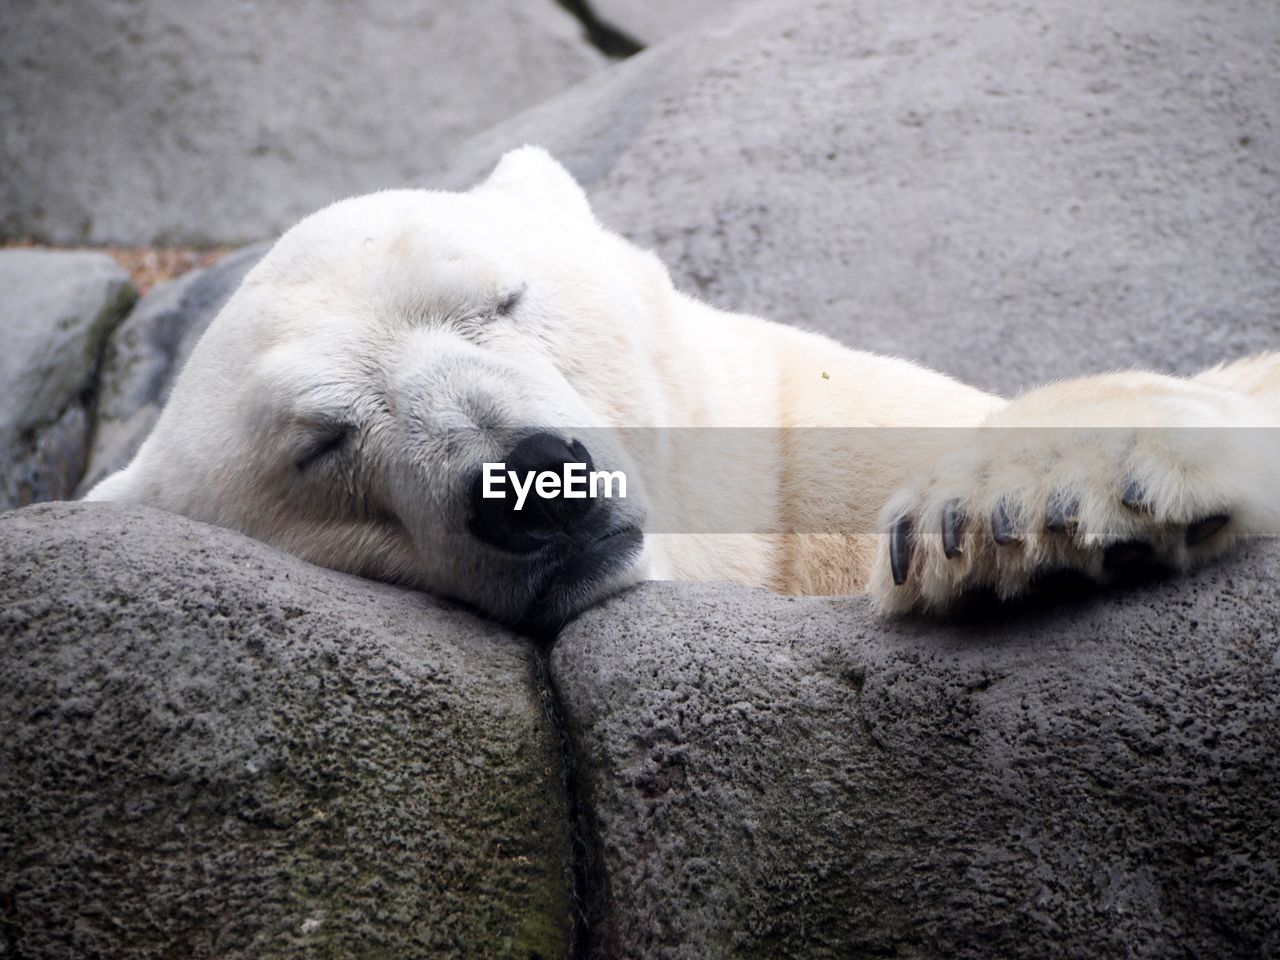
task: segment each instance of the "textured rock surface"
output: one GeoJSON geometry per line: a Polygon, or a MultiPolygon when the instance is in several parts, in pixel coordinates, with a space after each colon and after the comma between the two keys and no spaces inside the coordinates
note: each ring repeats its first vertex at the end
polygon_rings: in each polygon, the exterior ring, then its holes
{"type": "Polygon", "coordinates": [[[112,472],[126,465],[153,427],[179,373],[203,331],[270,245],[261,244],[239,250],[214,266],[159,285],[143,297],[107,343],[100,374],[93,443],[81,488],[81,494],[112,472]]]}
{"type": "Polygon", "coordinates": [[[91,395],[97,375],[101,345],[136,296],[125,271],[106,255],[84,252],[57,252],[17,249],[0,251],[0,405],[0,509],[41,500],[71,497],[84,469],[88,451],[91,395]]]}
{"type": "Polygon", "coordinates": [[[348,194],[391,186],[434,166],[463,138],[594,73],[607,61],[585,41],[578,23],[551,0],[456,3],[445,0],[259,3],[227,7],[190,0],[84,4],[75,0],[17,0],[0,21],[0,162],[0,236],[34,236],[57,242],[244,242],[274,235],[311,210],[348,194]]]}
{"type": "Polygon", "coordinates": [[[232,533],[146,509],[61,503],[0,515],[0,954],[13,957],[564,956],[569,918],[568,838],[557,752],[536,692],[531,651],[517,639],[424,596],[321,570],[232,533]]]}
{"type": "Polygon", "coordinates": [[[1280,6],[1265,0],[1151,0],[1119,5],[1097,0],[1050,0],[1044,3],[863,0],[769,1],[736,8],[473,140],[438,183],[468,183],[485,171],[503,149],[526,142],[545,144],[585,181],[603,221],[660,252],[683,287],[720,304],[829,332],[858,347],[915,358],[989,388],[1012,390],[1048,377],[1144,363],[1182,371],[1280,343],[1280,134],[1273,107],[1280,98],[1280,6]]]}
{"type": "Polygon", "coordinates": [[[803,600],[714,586],[646,585],[586,615],[562,635],[551,658],[598,836],[596,956],[693,958],[898,956],[925,957],[1275,956],[1280,948],[1280,647],[1280,546],[1260,543],[1249,555],[1185,580],[952,624],[875,622],[861,600],[803,600]]]}

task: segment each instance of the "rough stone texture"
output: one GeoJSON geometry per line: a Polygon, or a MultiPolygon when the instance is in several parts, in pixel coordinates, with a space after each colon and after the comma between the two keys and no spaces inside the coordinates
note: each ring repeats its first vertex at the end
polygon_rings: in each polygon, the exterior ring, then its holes
{"type": "Polygon", "coordinates": [[[104,477],[125,466],[152,429],[180,371],[199,338],[251,268],[270,249],[267,243],[239,250],[214,266],[159,285],[145,295],[108,341],[101,367],[92,447],[79,492],[83,494],[104,477]]]}
{"type": "Polygon", "coordinates": [[[604,222],[661,253],[681,286],[715,303],[826,331],[857,347],[915,358],[987,388],[1011,390],[1051,377],[1145,363],[1181,372],[1278,344],[1280,336],[1280,136],[1273,106],[1280,101],[1280,6],[1267,0],[1146,0],[1122,5],[1096,0],[1049,0],[1043,3],[865,0],[771,1],[737,7],[472,140],[434,183],[465,184],[480,176],[504,149],[526,142],[545,144],[584,181],[604,222]]]}
{"type": "Polygon", "coordinates": [[[1192,578],[1108,595],[1089,594],[949,624],[876,622],[862,600],[793,599],[728,587],[649,584],[583,616],[560,637],[551,659],[598,838],[596,956],[662,958],[973,957],[1268,957],[1280,954],[1280,547],[1269,543],[1192,578]]]}
{"type": "Polygon", "coordinates": [[[84,469],[88,451],[91,396],[97,375],[101,345],[137,295],[124,270],[106,255],[87,252],[57,252],[19,249],[0,251],[0,401],[0,509],[42,500],[71,497],[84,469]]]}
{"type": "Polygon", "coordinates": [[[54,242],[246,242],[276,234],[313,209],[349,194],[402,184],[409,176],[431,169],[463,138],[592,74],[607,62],[585,39],[578,23],[551,0],[503,0],[478,4],[431,0],[352,0],[338,4],[317,0],[225,5],[186,0],[117,0],[88,4],[75,0],[11,0],[0,24],[0,236],[32,236],[54,242]]]}
{"type": "Polygon", "coordinates": [[[602,20],[619,29],[643,44],[652,44],[710,18],[721,14],[737,5],[741,6],[744,0],[592,0],[591,7],[602,20]]]}
{"type": "Polygon", "coordinates": [[[567,822],[556,746],[535,685],[533,654],[526,643],[431,598],[319,569],[235,534],[143,508],[59,503],[0,515],[0,955],[8,957],[556,957],[565,955],[570,917],[567,822]]]}

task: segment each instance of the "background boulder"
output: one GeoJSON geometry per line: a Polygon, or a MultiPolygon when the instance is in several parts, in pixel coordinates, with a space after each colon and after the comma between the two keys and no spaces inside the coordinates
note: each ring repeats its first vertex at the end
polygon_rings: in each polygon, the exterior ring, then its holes
{"type": "Polygon", "coordinates": [[[0,942],[5,956],[259,957],[368,955],[551,958],[566,955],[571,922],[569,838],[558,743],[544,712],[532,649],[515,637],[425,596],[323,570],[235,534],[141,507],[57,504],[0,514],[0,942]]]}
{"type": "Polygon", "coordinates": [[[1280,952],[1280,701],[1280,546],[1268,543],[1196,576],[1120,593],[1073,595],[956,621],[884,623],[859,599],[797,599],[723,586],[648,584],[589,612],[563,632],[552,654],[552,675],[563,705],[596,857],[587,862],[595,893],[592,956],[628,958],[1001,957],[1270,957],[1280,952]]]}
{"type": "Polygon", "coordinates": [[[89,252],[57,252],[16,249],[0,251],[0,404],[0,510],[37,501],[72,497],[86,464],[100,354],[104,342],[136,297],[126,272],[106,255],[89,252]]]}
{"type": "Polygon", "coordinates": [[[986,388],[1010,391],[1050,378],[1141,364],[1182,372],[1280,344],[1280,138],[1273,105],[1280,101],[1280,6],[1265,0],[1154,0],[1118,5],[1099,0],[1049,0],[1043,3],[864,0],[766,0],[736,7],[617,66],[605,75],[496,126],[460,149],[448,171],[421,182],[463,187],[481,177],[503,150],[529,142],[547,146],[585,183],[602,221],[662,255],[682,288],[714,303],[829,333],[855,347],[916,359],[986,388]]]}
{"type": "Polygon", "coordinates": [[[552,0],[457,3],[440,0],[361,0],[221,5],[188,0],[148,0],[126,4],[86,4],[77,0],[22,0],[9,5],[0,27],[0,167],[0,237],[33,237],[47,242],[234,243],[268,238],[315,209],[343,196],[396,185],[437,165],[460,140],[595,73],[608,62],[586,39],[578,22],[552,0]]]}

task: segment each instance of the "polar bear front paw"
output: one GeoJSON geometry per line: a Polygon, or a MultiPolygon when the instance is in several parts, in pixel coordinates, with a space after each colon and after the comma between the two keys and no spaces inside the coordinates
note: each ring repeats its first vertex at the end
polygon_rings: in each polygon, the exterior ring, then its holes
{"type": "Polygon", "coordinates": [[[1124,375],[1055,385],[1011,403],[980,429],[958,431],[955,445],[919,481],[897,492],[882,510],[879,552],[870,579],[870,593],[880,612],[943,611],[970,592],[990,589],[1003,599],[1016,596],[1047,572],[1076,571],[1102,583],[1142,565],[1184,570],[1217,554],[1239,535],[1280,531],[1280,516],[1273,505],[1280,480],[1280,449],[1269,416],[1246,397],[1170,378],[1124,375]]]}

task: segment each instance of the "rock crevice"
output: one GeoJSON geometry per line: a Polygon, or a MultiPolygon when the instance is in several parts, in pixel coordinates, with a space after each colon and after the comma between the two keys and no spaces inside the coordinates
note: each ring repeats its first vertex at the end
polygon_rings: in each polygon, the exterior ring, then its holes
{"type": "Polygon", "coordinates": [[[568,960],[589,960],[598,955],[601,928],[607,903],[603,856],[589,797],[586,793],[573,739],[575,735],[569,723],[550,667],[550,647],[539,647],[535,651],[535,675],[539,697],[559,751],[561,779],[566,802],[571,844],[572,872],[573,934],[568,960]]]}
{"type": "Polygon", "coordinates": [[[604,20],[597,14],[590,0],[554,0],[558,5],[573,15],[581,24],[586,38],[602,53],[610,58],[621,59],[634,55],[644,49],[644,45],[624,31],[604,20]]]}

